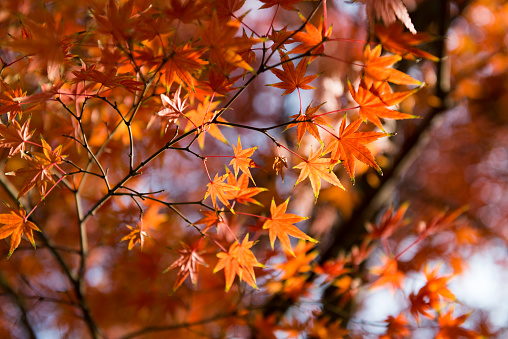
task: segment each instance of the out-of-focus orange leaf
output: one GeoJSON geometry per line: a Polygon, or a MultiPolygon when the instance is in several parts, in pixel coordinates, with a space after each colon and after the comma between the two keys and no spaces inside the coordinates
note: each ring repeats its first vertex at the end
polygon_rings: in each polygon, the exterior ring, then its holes
{"type": "Polygon", "coordinates": [[[395,22],[387,27],[381,24],[377,24],[375,28],[375,32],[384,49],[399,55],[408,60],[416,60],[416,58],[425,58],[435,62],[436,62],[440,59],[431,54],[415,47],[417,45],[435,40],[435,38],[429,34],[421,32],[414,34],[410,34],[403,31],[403,27],[399,22],[395,22]]]}

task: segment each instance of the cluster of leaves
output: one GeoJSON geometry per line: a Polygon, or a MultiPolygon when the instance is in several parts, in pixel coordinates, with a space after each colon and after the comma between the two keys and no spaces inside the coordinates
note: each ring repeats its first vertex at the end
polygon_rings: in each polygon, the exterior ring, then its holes
{"type": "MultiPolygon", "coordinates": [[[[314,309],[305,322],[255,306],[270,306],[270,296],[279,296],[288,306],[301,302],[320,289],[333,287],[339,315],[361,290],[388,285],[397,293],[404,293],[405,272],[399,268],[401,256],[442,230],[450,229],[462,211],[435,216],[429,223],[416,226],[416,241],[393,254],[389,240],[401,227],[409,228],[404,219],[407,206],[386,211],[380,222],[371,226],[361,242],[336,258],[317,262],[316,241],[305,228],[306,217],[291,213],[291,193],[277,194],[274,177],[290,170],[298,176],[293,186],[309,182],[317,203],[323,182],[345,190],[339,178],[345,176],[355,183],[357,160],[383,174],[372,151],[366,145],[395,134],[386,131],[382,121],[419,118],[393,108],[425,86],[422,82],[392,67],[401,60],[438,59],[415,46],[432,39],[426,33],[416,33],[401,0],[364,1],[378,43],[352,42],[363,54],[361,63],[347,62],[326,52],[328,44],[348,40],[333,35],[326,0],[302,5],[299,0],[261,1],[260,16],[274,9],[272,23],[252,26],[243,0],[159,1],[90,2],[90,8],[65,3],[24,9],[12,2],[3,24],[0,108],[4,124],[0,126],[0,146],[8,151],[5,172],[11,178],[1,177],[8,212],[0,215],[0,238],[10,238],[9,258],[20,245],[23,235],[36,247],[33,230],[38,231],[44,259],[26,259],[28,266],[48,265],[62,273],[62,286],[54,290],[42,283],[44,270],[24,281],[0,281],[6,291],[18,290],[17,306],[24,315],[26,331],[33,332],[25,302],[36,297],[48,302],[57,315],[54,326],[82,338],[86,330],[92,338],[120,335],[130,338],[155,332],[200,329],[196,335],[229,337],[235,332],[272,339],[279,330],[293,337],[305,333],[314,338],[338,338],[349,334],[345,324],[331,319],[325,311],[314,309]],[[269,74],[281,81],[267,84],[283,96],[298,92],[299,112],[274,124],[244,122],[249,112],[234,113],[235,103],[269,74]],[[315,89],[319,60],[361,68],[343,80],[349,91],[351,104],[328,112],[324,103],[303,105],[303,91],[315,89]],[[103,305],[105,297],[125,300],[126,313],[116,319],[102,316],[116,307],[103,305]],[[372,280],[359,278],[366,260],[377,254],[375,247],[382,247],[381,265],[371,269],[372,280]],[[275,29],[282,12],[299,20],[300,27],[275,29]],[[147,279],[149,295],[126,281],[133,274],[147,279]],[[288,146],[284,139],[287,134],[296,134],[297,147],[288,146]],[[66,230],[51,226],[50,217],[66,224],[66,230]],[[124,318],[135,313],[138,320],[127,326],[124,318]],[[112,252],[101,259],[98,253],[107,246],[112,252]],[[308,12],[305,17],[295,12],[300,6],[308,12]],[[244,148],[242,142],[256,143],[261,146],[244,148]],[[410,32],[405,32],[395,18],[401,19],[410,32]],[[236,146],[228,144],[231,135],[237,136],[236,146]],[[99,278],[101,270],[108,270],[109,278],[99,278]],[[79,317],[64,316],[67,309],[79,317]],[[301,239],[296,246],[291,244],[291,238],[301,239]],[[212,322],[222,326],[218,333],[212,322]],[[110,278],[112,286],[102,286],[110,278]]],[[[423,316],[436,325],[438,338],[477,337],[477,333],[462,326],[468,315],[454,316],[455,298],[447,286],[451,276],[425,265],[426,283],[407,298],[410,306],[395,317],[387,318],[384,338],[410,337],[423,316]]]]}

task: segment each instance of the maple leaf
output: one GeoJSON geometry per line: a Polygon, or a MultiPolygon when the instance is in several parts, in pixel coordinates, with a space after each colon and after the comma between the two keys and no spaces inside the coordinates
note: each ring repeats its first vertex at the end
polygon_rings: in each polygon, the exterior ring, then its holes
{"type": "Polygon", "coordinates": [[[0,214],[0,224],[4,224],[0,228],[0,239],[3,239],[11,235],[10,242],[10,248],[8,258],[11,256],[14,251],[20,244],[23,233],[35,248],[36,247],[34,238],[33,231],[41,231],[35,224],[26,218],[26,211],[20,206],[16,209],[6,205],[9,209],[9,213],[0,214]]]}
{"type": "Polygon", "coordinates": [[[397,289],[401,289],[403,281],[405,277],[404,273],[398,270],[397,260],[395,258],[391,258],[384,256],[380,258],[382,262],[380,266],[374,267],[371,269],[371,273],[379,276],[376,280],[372,285],[372,288],[386,284],[390,284],[393,292],[395,293],[397,289]]]}
{"type": "Polygon", "coordinates": [[[129,241],[128,248],[129,252],[138,242],[142,250],[144,242],[144,237],[147,237],[146,233],[142,230],[142,225],[141,223],[135,227],[132,227],[128,225],[125,226],[132,231],[127,235],[123,237],[120,241],[129,241]]]}
{"type": "Polygon", "coordinates": [[[370,151],[364,144],[372,142],[382,137],[388,136],[391,134],[379,132],[356,132],[362,123],[361,118],[354,121],[346,127],[346,114],[341,123],[339,131],[339,136],[334,138],[328,145],[325,150],[324,153],[332,152],[331,159],[335,161],[341,160],[349,175],[354,184],[355,165],[354,158],[355,158],[371,167],[372,167],[382,174],[381,168],[379,167],[370,151]]]}
{"type": "Polygon", "coordinates": [[[397,317],[389,316],[383,321],[387,324],[387,329],[385,335],[380,336],[380,339],[399,339],[406,338],[410,337],[411,333],[409,326],[409,322],[407,318],[401,313],[397,317]]]}
{"type": "MultiPolygon", "coordinates": [[[[363,78],[360,83],[357,91],[356,92],[348,79],[348,85],[350,93],[353,98],[358,104],[360,117],[365,121],[370,121],[379,128],[384,131],[384,129],[379,118],[385,118],[398,120],[403,119],[408,119],[419,118],[416,116],[388,109],[387,106],[396,105],[420,89],[418,88],[408,91],[397,93],[390,95],[386,95],[386,99],[379,96],[379,89],[373,85],[369,88],[363,78]]],[[[386,91],[383,86],[383,91],[386,91]]]]}
{"type": "Polygon", "coordinates": [[[418,225],[418,230],[421,234],[421,236],[428,236],[434,234],[439,231],[449,227],[455,223],[457,218],[468,209],[468,206],[463,206],[450,213],[442,212],[434,216],[431,221],[427,224],[428,223],[423,222],[418,225]]]}
{"type": "Polygon", "coordinates": [[[406,221],[404,220],[404,216],[410,204],[404,203],[406,204],[401,205],[395,214],[393,206],[390,207],[383,215],[377,225],[371,223],[367,224],[366,228],[369,232],[369,236],[375,239],[386,239],[390,237],[397,229],[405,225],[406,221]]]}
{"type": "Polygon", "coordinates": [[[298,10],[293,6],[293,5],[303,1],[304,0],[261,0],[259,1],[265,4],[259,8],[264,9],[269,8],[275,6],[279,6],[287,10],[294,11],[298,10]]]}
{"type": "MultiPolygon", "coordinates": [[[[209,124],[214,119],[216,114],[217,113],[212,110],[219,104],[218,100],[210,103],[208,97],[201,103],[199,103],[197,108],[186,113],[185,115],[188,119],[188,122],[185,128],[185,131],[198,127],[198,134],[199,132],[198,141],[199,147],[202,149],[205,143],[205,136],[207,132],[213,137],[218,140],[228,145],[227,141],[221,132],[217,124],[209,124]]],[[[225,122],[227,121],[220,116],[217,120],[221,122],[225,122]]]]}
{"type": "MultiPolygon", "coordinates": [[[[202,233],[206,233],[208,229],[209,229],[215,226],[218,229],[220,225],[225,223],[225,221],[222,216],[215,211],[201,211],[204,215],[205,216],[192,224],[199,225],[205,225],[205,227],[202,233]]],[[[229,190],[228,192],[225,193],[229,193],[229,190]]]]}
{"type": "Polygon", "coordinates": [[[249,235],[247,234],[241,244],[235,241],[230,247],[228,252],[221,252],[216,255],[220,259],[213,271],[215,273],[223,269],[225,274],[226,284],[226,292],[229,291],[234,281],[236,275],[251,286],[257,289],[257,286],[255,280],[254,267],[265,267],[260,263],[259,263],[250,249],[253,245],[255,241],[249,241],[249,235]]]}
{"type": "Polygon", "coordinates": [[[318,152],[313,153],[311,148],[308,160],[303,161],[293,168],[297,168],[301,170],[300,174],[295,184],[295,186],[304,180],[309,177],[316,201],[318,197],[321,186],[321,178],[331,184],[344,189],[344,188],[333,171],[333,167],[338,163],[329,158],[321,158],[323,147],[322,145],[318,152]]]}
{"type": "Polygon", "coordinates": [[[117,42],[122,44],[124,40],[133,39],[135,34],[137,33],[136,27],[139,19],[139,15],[132,15],[134,3],[134,0],[128,0],[120,7],[117,1],[113,0],[109,0],[106,13],[100,8],[96,8],[92,10],[92,14],[98,26],[96,29],[99,33],[106,34],[111,34],[117,42]]]}
{"type": "Polygon", "coordinates": [[[380,42],[385,49],[393,53],[400,55],[404,58],[410,60],[416,60],[416,58],[425,58],[435,62],[439,61],[439,58],[429,53],[415,47],[417,45],[435,40],[435,38],[429,34],[420,32],[416,34],[409,34],[403,31],[403,26],[397,22],[393,22],[390,26],[386,27],[378,23],[375,28],[375,32],[380,42]]]}
{"type": "Polygon", "coordinates": [[[313,56],[310,57],[309,62],[311,62],[320,54],[324,53],[324,43],[328,37],[332,34],[332,27],[325,31],[324,23],[320,20],[318,24],[319,29],[299,13],[300,18],[305,22],[305,32],[299,31],[292,37],[293,41],[291,42],[298,42],[302,43],[293,49],[287,54],[304,54],[310,51],[312,51],[313,56]]]}
{"type": "Polygon", "coordinates": [[[371,50],[370,45],[367,44],[364,51],[365,66],[363,70],[366,77],[368,77],[378,81],[387,81],[395,84],[406,85],[421,85],[421,82],[398,70],[391,68],[391,66],[402,59],[401,55],[381,56],[382,49],[380,44],[371,50]]]}
{"type": "Polygon", "coordinates": [[[281,279],[285,280],[296,275],[298,273],[305,273],[310,271],[311,267],[310,263],[318,256],[318,252],[316,250],[310,251],[316,245],[312,243],[308,243],[304,241],[300,240],[296,246],[294,250],[295,255],[291,256],[288,252],[286,255],[287,261],[283,263],[273,266],[284,273],[281,279]]]}
{"type": "Polygon", "coordinates": [[[251,197],[267,190],[266,188],[248,187],[249,177],[244,172],[237,180],[233,174],[229,173],[227,180],[229,184],[238,188],[238,190],[234,190],[225,192],[226,198],[229,200],[235,200],[239,203],[249,205],[247,204],[252,203],[261,206],[263,205],[251,197]]]}
{"type": "Polygon", "coordinates": [[[445,314],[440,314],[438,318],[439,331],[436,335],[435,339],[444,339],[467,338],[485,338],[476,332],[468,329],[466,329],[460,326],[466,321],[470,314],[465,314],[456,318],[453,317],[454,308],[455,307],[451,306],[449,311],[445,314]]]}
{"type": "Polygon", "coordinates": [[[272,51],[274,51],[277,49],[284,50],[287,48],[283,45],[288,44],[293,42],[291,38],[293,31],[287,31],[287,24],[285,27],[278,31],[272,28],[270,35],[268,35],[268,38],[274,43],[271,47],[272,51]]]}
{"type": "Polygon", "coordinates": [[[160,73],[165,74],[166,87],[170,87],[173,82],[178,79],[180,83],[183,83],[191,89],[194,90],[195,81],[195,77],[198,76],[203,68],[208,62],[200,58],[205,50],[199,50],[192,48],[190,44],[186,43],[186,44],[174,47],[170,53],[166,62],[162,68],[160,73]]]}
{"type": "Polygon", "coordinates": [[[309,332],[310,338],[319,339],[329,339],[327,338],[341,339],[346,337],[350,331],[341,326],[342,318],[337,321],[332,321],[326,318],[315,317],[312,321],[313,322],[309,332]]]}
{"type": "Polygon", "coordinates": [[[216,10],[218,19],[220,22],[224,22],[229,21],[233,16],[234,18],[234,13],[241,9],[245,5],[245,0],[220,0],[212,2],[216,10]]]}
{"type": "Polygon", "coordinates": [[[297,143],[299,148],[302,139],[306,131],[308,132],[316,139],[320,142],[322,142],[317,125],[325,126],[331,127],[324,118],[319,116],[315,117],[315,115],[318,111],[321,106],[326,103],[322,103],[316,106],[311,107],[312,101],[307,108],[304,114],[297,114],[290,117],[299,122],[290,124],[286,127],[284,131],[290,128],[297,126],[297,143]]]}
{"type": "Polygon", "coordinates": [[[277,176],[280,173],[282,181],[283,183],[284,177],[284,168],[286,168],[288,167],[287,162],[287,158],[283,156],[276,156],[273,164],[273,168],[275,171],[277,176]]]}
{"type": "Polygon", "coordinates": [[[222,204],[232,211],[233,211],[225,193],[225,192],[234,190],[238,190],[238,187],[222,182],[227,178],[228,174],[225,174],[219,177],[216,173],[214,180],[207,184],[208,189],[206,191],[204,199],[205,199],[210,195],[214,209],[218,209],[216,200],[218,199],[222,204]]]}
{"type": "Polygon", "coordinates": [[[403,4],[402,0],[356,0],[367,4],[367,15],[372,26],[376,21],[375,18],[381,19],[385,24],[389,25],[394,22],[395,22],[398,17],[401,21],[413,34],[417,33],[411,21],[411,19],[404,4],[403,4]]]}
{"type": "Polygon", "coordinates": [[[13,120],[19,113],[20,116],[23,112],[22,105],[20,98],[25,96],[26,93],[21,90],[18,85],[17,89],[13,89],[6,83],[0,78],[0,102],[3,106],[0,106],[0,114],[4,114],[9,113],[9,120],[13,120]]]}
{"type": "Polygon", "coordinates": [[[212,19],[206,27],[202,27],[201,31],[202,41],[208,49],[211,64],[216,64],[219,69],[224,70],[229,65],[242,68],[253,73],[254,70],[242,56],[242,52],[250,49],[254,43],[261,41],[260,39],[250,38],[244,35],[243,37],[235,36],[242,23],[238,20],[233,20],[222,24],[218,19],[216,11],[212,12],[212,19]]]}
{"type": "Polygon", "coordinates": [[[233,165],[235,176],[237,177],[239,170],[248,175],[249,178],[255,183],[250,172],[249,167],[257,167],[257,166],[252,159],[250,159],[254,152],[257,148],[257,146],[243,150],[242,147],[240,137],[238,137],[238,142],[236,148],[234,145],[232,146],[234,150],[235,156],[231,161],[229,165],[233,165]]]}
{"type": "Polygon", "coordinates": [[[440,267],[438,265],[432,272],[427,265],[424,270],[427,280],[426,284],[422,287],[420,289],[417,294],[411,293],[409,297],[411,304],[410,311],[417,321],[419,321],[419,313],[431,319],[435,317],[427,312],[433,309],[437,311],[442,307],[441,297],[451,300],[456,299],[453,294],[447,287],[447,285],[452,276],[446,276],[440,277],[438,275],[440,267]]]}
{"type": "Polygon", "coordinates": [[[303,89],[314,89],[316,88],[307,84],[314,80],[319,75],[313,75],[305,76],[306,70],[307,68],[308,58],[303,58],[299,63],[295,70],[294,63],[288,59],[290,58],[286,54],[280,51],[282,65],[283,71],[276,69],[270,69],[270,71],[283,81],[278,83],[267,85],[286,90],[282,95],[286,95],[291,93],[298,88],[303,89]]]}
{"type": "Polygon", "coordinates": [[[183,115],[183,112],[187,106],[186,104],[187,98],[182,101],[180,95],[181,89],[181,85],[173,95],[173,99],[171,99],[167,96],[165,94],[161,94],[161,101],[164,107],[156,113],[158,116],[168,118],[168,121],[165,128],[165,132],[167,129],[171,123],[176,123],[180,115],[183,115]]]}
{"type": "Polygon", "coordinates": [[[191,23],[196,20],[201,18],[205,15],[205,11],[207,10],[205,1],[197,0],[188,0],[184,1],[178,0],[171,0],[170,2],[171,6],[166,9],[164,13],[165,13],[169,20],[177,20],[185,24],[191,23]]]}
{"type": "Polygon", "coordinates": [[[52,150],[50,145],[43,139],[41,139],[43,150],[43,154],[37,152],[33,152],[31,157],[27,157],[28,166],[17,170],[13,172],[6,173],[6,175],[19,176],[27,176],[18,195],[18,199],[24,195],[36,185],[41,196],[44,197],[46,193],[48,183],[52,184],[56,183],[53,179],[51,170],[53,166],[63,162],[63,156],[60,155],[62,149],[62,145],[58,146],[55,150],[52,150]]]}
{"type": "Polygon", "coordinates": [[[263,225],[263,229],[268,229],[271,246],[273,250],[276,238],[278,237],[284,250],[290,252],[294,257],[294,253],[291,247],[289,236],[290,235],[297,238],[307,240],[312,242],[316,242],[318,241],[307,235],[292,224],[308,219],[308,218],[289,213],[285,213],[289,202],[289,197],[286,201],[278,206],[277,207],[273,199],[270,208],[271,216],[263,225]]]}
{"type": "Polygon", "coordinates": [[[177,277],[173,286],[173,292],[177,290],[181,285],[186,278],[190,275],[192,283],[195,287],[197,283],[198,269],[198,265],[208,266],[196,248],[192,248],[185,243],[181,242],[182,249],[177,251],[181,256],[167,268],[162,272],[165,273],[168,271],[177,267],[180,267],[180,271],[178,272],[177,277]]]}
{"type": "Polygon", "coordinates": [[[208,75],[209,81],[203,81],[203,83],[208,85],[213,92],[214,92],[216,96],[226,96],[230,92],[236,89],[233,85],[237,81],[242,77],[242,75],[234,76],[227,76],[222,72],[215,70],[217,69],[211,69],[208,75]]]}
{"type": "Polygon", "coordinates": [[[58,78],[59,74],[60,66],[64,64],[70,56],[68,52],[71,46],[71,42],[76,37],[72,36],[61,37],[63,26],[57,27],[52,17],[47,15],[45,24],[40,25],[29,19],[24,19],[23,24],[29,28],[31,33],[30,39],[10,41],[6,46],[31,56],[32,59],[27,71],[39,70],[47,66],[48,79],[52,81],[58,78]]]}
{"type": "Polygon", "coordinates": [[[141,89],[144,83],[133,80],[133,76],[127,74],[125,75],[117,75],[117,68],[109,64],[103,71],[99,71],[94,69],[88,72],[87,80],[105,87],[109,88],[122,87],[132,93],[141,89]]]}
{"type": "Polygon", "coordinates": [[[12,121],[9,127],[4,125],[0,125],[0,136],[4,137],[0,141],[0,147],[6,148],[10,148],[9,152],[8,157],[11,157],[19,153],[23,156],[25,155],[25,143],[31,138],[35,131],[36,130],[29,131],[30,118],[25,121],[22,127],[16,120],[12,120],[12,121]]]}

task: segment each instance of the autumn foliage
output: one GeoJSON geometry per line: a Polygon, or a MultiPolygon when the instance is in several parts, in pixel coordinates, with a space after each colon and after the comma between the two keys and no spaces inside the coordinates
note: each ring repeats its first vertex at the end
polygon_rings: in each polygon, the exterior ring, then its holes
{"type": "MultiPolygon", "coordinates": [[[[439,204],[426,204],[422,197],[394,184],[407,170],[409,159],[426,147],[421,138],[431,129],[432,121],[458,105],[458,92],[474,98],[464,70],[451,70],[458,80],[451,89],[448,57],[444,44],[452,21],[467,17],[470,6],[494,6],[495,1],[413,1],[409,9],[419,11],[430,3],[436,7],[432,24],[415,23],[402,0],[314,1],[288,0],[177,0],[67,1],[8,1],[0,11],[0,146],[3,158],[0,179],[0,198],[3,202],[0,219],[0,337],[34,338],[44,334],[57,338],[203,338],[410,338],[424,333],[437,338],[483,338],[503,332],[472,306],[458,299],[450,284],[467,270],[468,259],[480,249],[481,239],[504,239],[501,232],[479,228],[465,201],[443,199],[439,204]],[[366,298],[381,291],[394,295],[399,306],[380,319],[363,319],[362,312],[372,306],[366,298]]],[[[506,78],[506,55],[490,67],[506,78]]]]}

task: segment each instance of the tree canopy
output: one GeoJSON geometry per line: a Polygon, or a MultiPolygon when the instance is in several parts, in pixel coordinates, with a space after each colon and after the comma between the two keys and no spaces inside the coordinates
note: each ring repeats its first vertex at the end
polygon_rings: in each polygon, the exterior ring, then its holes
{"type": "Polygon", "coordinates": [[[143,0],[31,1],[6,1],[0,12],[0,201],[0,323],[0,336],[16,338],[204,338],[490,338],[506,334],[506,312],[496,301],[507,299],[501,288],[506,264],[507,174],[508,39],[508,5],[502,0],[364,0],[350,1],[252,0],[143,0]],[[487,305],[475,298],[496,291],[487,305]],[[477,275],[479,266],[493,270],[485,276],[477,275]]]}

